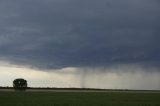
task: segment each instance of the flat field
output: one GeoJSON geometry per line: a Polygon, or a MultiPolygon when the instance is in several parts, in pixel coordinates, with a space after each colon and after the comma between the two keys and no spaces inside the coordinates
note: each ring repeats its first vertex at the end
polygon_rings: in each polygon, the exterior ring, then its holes
{"type": "Polygon", "coordinates": [[[156,93],[152,92],[148,93],[144,92],[71,92],[73,91],[67,92],[14,92],[4,91],[0,91],[0,106],[160,106],[160,93],[156,93]]]}

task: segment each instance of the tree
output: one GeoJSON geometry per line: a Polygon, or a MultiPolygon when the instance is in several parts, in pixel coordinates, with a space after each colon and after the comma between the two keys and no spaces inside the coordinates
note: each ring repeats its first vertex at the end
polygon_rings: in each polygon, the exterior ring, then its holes
{"type": "Polygon", "coordinates": [[[25,79],[19,78],[20,79],[15,79],[13,82],[13,86],[15,90],[26,90],[27,86],[27,81],[25,79]]]}

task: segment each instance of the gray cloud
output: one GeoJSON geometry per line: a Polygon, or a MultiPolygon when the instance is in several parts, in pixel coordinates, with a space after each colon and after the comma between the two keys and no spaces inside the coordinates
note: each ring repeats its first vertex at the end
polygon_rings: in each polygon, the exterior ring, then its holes
{"type": "Polygon", "coordinates": [[[117,64],[149,64],[154,66],[159,65],[160,61],[160,46],[159,39],[160,17],[159,13],[160,11],[160,2],[157,0],[133,0],[135,1],[129,0],[102,0],[98,1],[94,0],[36,0],[13,0],[15,1],[7,0],[1,0],[0,3],[0,51],[0,58],[13,64],[26,65],[42,69],[48,69],[68,67],[104,67],[117,64]]]}

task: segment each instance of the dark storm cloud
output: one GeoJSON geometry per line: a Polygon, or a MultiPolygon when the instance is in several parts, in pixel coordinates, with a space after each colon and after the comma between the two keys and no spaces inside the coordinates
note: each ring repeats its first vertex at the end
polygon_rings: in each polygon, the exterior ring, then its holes
{"type": "Polygon", "coordinates": [[[101,0],[99,1],[93,0],[27,0],[1,0],[0,4],[0,58],[3,60],[8,61],[14,64],[28,65],[32,67],[50,69],[54,68],[73,67],[104,67],[108,65],[121,64],[144,64],[148,63],[152,64],[159,65],[160,59],[160,46],[159,48],[160,32],[159,30],[160,26],[160,6],[159,8],[160,2],[157,0],[120,0],[101,0]]]}

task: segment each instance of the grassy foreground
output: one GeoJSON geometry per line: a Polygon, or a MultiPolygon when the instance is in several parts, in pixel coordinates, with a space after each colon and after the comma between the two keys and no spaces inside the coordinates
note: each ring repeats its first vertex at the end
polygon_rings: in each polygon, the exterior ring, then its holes
{"type": "Polygon", "coordinates": [[[160,93],[125,93],[117,92],[112,93],[106,92],[0,92],[0,106],[160,106],[160,93]]]}

